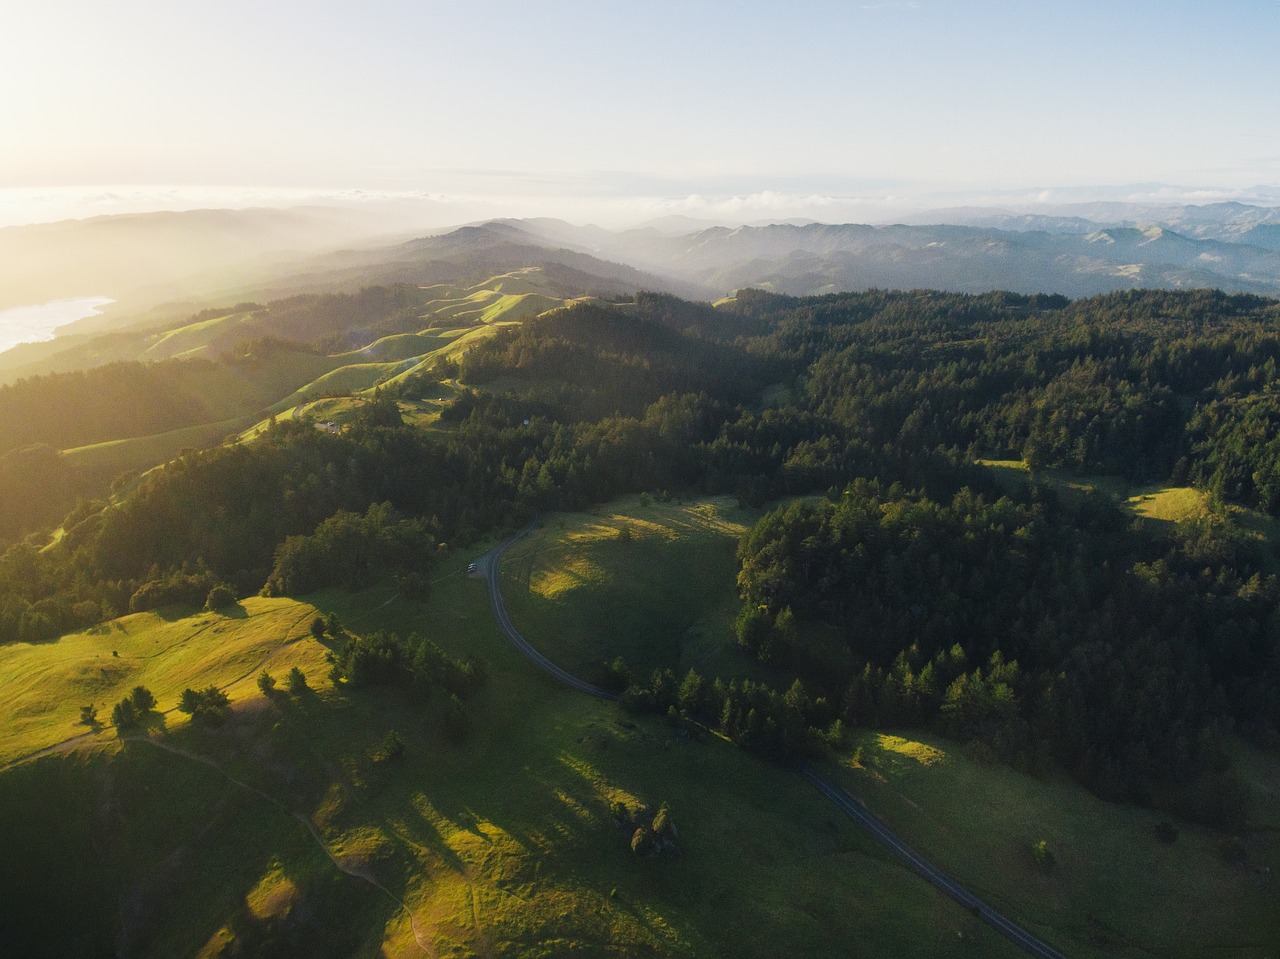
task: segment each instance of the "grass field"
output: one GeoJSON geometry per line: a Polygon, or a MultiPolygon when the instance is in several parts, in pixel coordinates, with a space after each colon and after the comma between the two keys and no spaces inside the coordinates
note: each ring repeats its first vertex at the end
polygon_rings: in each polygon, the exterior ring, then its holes
{"type": "Polygon", "coordinates": [[[140,956],[263,954],[267,945],[310,956],[702,956],[953,955],[957,942],[971,942],[975,955],[1015,954],[842,821],[795,774],[756,761],[719,739],[685,740],[662,722],[634,721],[605,704],[559,689],[510,648],[492,623],[483,583],[464,577],[467,554],[445,561],[428,604],[326,595],[313,600],[354,628],[424,629],[451,652],[485,657],[491,681],[470,707],[474,729],[462,746],[448,741],[435,719],[436,704],[388,690],[338,692],[314,674],[323,647],[302,635],[313,606],[284,600],[246,602],[244,619],[131,617],[102,634],[11,651],[3,698],[44,672],[39,698],[7,707],[32,723],[11,733],[5,749],[19,755],[74,731],[72,708],[90,691],[93,672],[117,647],[130,672],[116,678],[110,693],[148,681],[165,707],[183,685],[222,681],[238,711],[233,722],[214,732],[169,720],[145,742],[95,739],[72,752],[22,762],[0,774],[0,841],[23,869],[0,871],[0,945],[56,944],[63,955],[105,933],[140,956]],[[685,855],[677,859],[635,860],[608,810],[613,801],[671,805],[685,855]],[[317,693],[266,701],[251,684],[264,662],[279,670],[303,661],[317,693]],[[369,757],[389,728],[407,743],[404,761],[381,769],[369,757]],[[41,713],[56,729],[37,734],[41,713]],[[324,847],[294,815],[311,822],[324,847]],[[427,948],[416,945],[410,914],[427,948]]]}
{"type": "Polygon", "coordinates": [[[215,444],[245,428],[250,418],[239,417],[218,422],[202,424],[148,436],[104,442],[62,451],[64,455],[82,469],[113,476],[129,470],[144,470],[174,458],[185,448],[199,449],[215,444]]]}
{"type": "MultiPolygon", "coordinates": [[[[1166,846],[1156,838],[1157,813],[1102,802],[1063,777],[1040,781],[1003,767],[980,765],[946,740],[862,733],[853,745],[861,746],[865,763],[840,770],[844,783],[911,843],[994,904],[1073,956],[1207,955],[1248,957],[1274,955],[1280,941],[1280,888],[1255,876],[1251,867],[1280,862],[1276,812],[1280,790],[1280,758],[1240,745],[1241,765],[1254,789],[1259,818],[1246,842],[1251,868],[1230,865],[1222,856],[1223,835],[1182,823],[1176,843],[1166,846]],[[1045,839],[1059,863],[1051,873],[1041,873],[1032,856],[1033,843],[1045,839]]],[[[744,668],[728,632],[734,608],[715,599],[733,593],[733,553],[719,543],[753,518],[727,502],[642,506],[633,498],[591,516],[552,517],[505,563],[504,594],[516,623],[545,652],[570,669],[588,670],[596,648],[639,662],[663,652],[686,669],[701,647],[672,640],[683,621],[699,621],[709,655],[693,663],[706,675],[727,675],[744,668]],[[644,607],[657,594],[670,601],[655,616],[673,623],[661,631],[646,628],[656,617],[644,607]],[[715,516],[715,523],[698,523],[692,516],[715,516]],[[632,529],[631,541],[618,539],[622,528],[632,529]],[[648,538],[653,552],[639,550],[648,538]]],[[[1175,520],[1200,502],[1171,490],[1137,494],[1156,520],[1175,520]]]]}
{"type": "Polygon", "coordinates": [[[682,503],[645,502],[634,496],[588,514],[550,515],[538,530],[510,551],[503,565],[504,597],[511,612],[537,646],[570,671],[583,675],[619,655],[644,674],[658,666],[671,666],[682,674],[694,666],[703,674],[738,675],[751,667],[737,652],[731,626],[738,609],[735,557],[738,539],[760,515],[755,511],[739,509],[730,497],[682,503]]]}
{"type": "Polygon", "coordinates": [[[1263,819],[1245,841],[1249,863],[1231,864],[1221,854],[1223,835],[1180,822],[1177,841],[1161,843],[1154,828],[1164,817],[1154,812],[1102,802],[1060,776],[1041,780],[973,760],[953,744],[937,737],[860,732],[851,744],[861,749],[861,764],[846,759],[838,771],[844,784],[907,840],[997,908],[1007,911],[1072,956],[1273,957],[1280,946],[1280,888],[1254,872],[1259,865],[1280,863],[1280,837],[1274,832],[1274,802],[1280,759],[1249,749],[1251,764],[1244,767],[1254,786],[1263,819]],[[1057,862],[1047,871],[1036,864],[1031,847],[1043,839],[1057,862]]]}
{"type": "MultiPolygon", "coordinates": [[[[202,688],[216,682],[236,700],[256,693],[256,678],[263,668],[286,673],[295,664],[311,675],[323,676],[325,651],[306,631],[315,611],[311,606],[282,599],[247,598],[231,613],[213,612],[172,619],[161,613],[138,613],[46,645],[11,644],[0,647],[0,766],[79,737],[89,731],[77,723],[81,705],[97,705],[102,723],[108,723],[111,707],[139,684],[148,686],[157,698],[165,725],[186,720],[175,708],[184,687],[202,688]]],[[[115,736],[109,729],[89,734],[89,740],[105,740],[115,736]]]]}
{"type": "MultiPolygon", "coordinates": [[[[0,870],[0,953],[74,955],[94,940],[125,944],[130,955],[487,956],[1017,956],[1015,949],[898,863],[789,770],[760,762],[718,737],[685,738],[661,720],[635,717],[559,687],[510,648],[492,621],[484,583],[464,573],[484,544],[441,560],[428,602],[412,604],[385,591],[244,602],[236,614],[142,614],[52,644],[0,648],[0,844],[20,869],[0,870]],[[462,744],[450,740],[438,718],[442,702],[391,689],[335,690],[326,678],[325,649],[306,629],[316,611],[335,613],[351,631],[425,632],[450,653],[484,658],[490,682],[468,705],[472,731],[462,744]],[[141,681],[170,709],[184,686],[222,685],[231,695],[236,718],[222,729],[206,730],[169,711],[144,743],[93,733],[66,752],[30,757],[82,733],[75,720],[83,701],[110,702],[141,681]],[[608,811],[614,801],[671,805],[683,856],[637,861],[608,811]],[[279,677],[294,663],[304,668],[315,692],[267,700],[254,683],[264,665],[279,677]],[[389,729],[406,742],[402,761],[380,765],[371,758],[389,729]]],[[[1185,941],[1210,956],[1252,957],[1275,891],[1216,859],[1215,838],[1186,826],[1173,846],[1156,846],[1148,813],[1102,804],[1067,782],[1042,782],[970,761],[943,740],[862,735],[863,765],[835,769],[849,787],[927,854],[1073,956],[1171,955],[1169,933],[1190,911],[1205,910],[1185,941]],[[1048,875],[1033,869],[1028,844],[1046,838],[1059,863],[1048,875]]],[[[754,515],[725,500],[648,504],[635,497],[588,514],[553,516],[509,554],[504,581],[513,618],[533,641],[569,665],[603,655],[597,645],[640,659],[674,653],[714,675],[742,663],[727,631],[734,606],[734,544],[754,515]]],[[[1244,751],[1259,791],[1280,789],[1280,767],[1263,752],[1244,751]]],[[[1261,863],[1275,847],[1267,837],[1249,840],[1249,856],[1261,863]]]]}
{"type": "MultiPolygon", "coordinates": [[[[1040,470],[1039,476],[1063,491],[1096,492],[1109,497],[1129,509],[1137,516],[1156,525],[1184,523],[1206,516],[1210,513],[1209,495],[1192,487],[1157,484],[1137,486],[1115,476],[1074,474],[1063,470],[1040,470]]],[[[1280,543],[1280,525],[1274,517],[1235,505],[1227,504],[1225,513],[1245,535],[1269,543],[1280,543]]],[[[1011,486],[1025,483],[1029,477],[1027,463],[1017,460],[977,460],[978,464],[987,468],[1003,483],[1011,486]]]]}

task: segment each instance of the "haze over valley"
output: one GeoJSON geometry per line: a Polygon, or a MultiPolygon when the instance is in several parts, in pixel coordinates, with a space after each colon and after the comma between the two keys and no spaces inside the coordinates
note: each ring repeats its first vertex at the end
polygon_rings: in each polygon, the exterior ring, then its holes
{"type": "Polygon", "coordinates": [[[1280,954],[1280,134],[1269,121],[1280,84],[1280,4],[885,2],[578,4],[171,4],[53,0],[8,12],[0,36],[0,804],[0,957],[140,957],[905,957],[1262,959],[1280,954]]]}

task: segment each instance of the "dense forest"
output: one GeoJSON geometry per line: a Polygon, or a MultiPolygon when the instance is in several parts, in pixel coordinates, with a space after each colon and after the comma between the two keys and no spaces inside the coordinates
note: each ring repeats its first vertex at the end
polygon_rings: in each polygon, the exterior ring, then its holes
{"type": "Polygon", "coordinates": [[[935,727],[992,757],[1035,770],[1057,762],[1102,795],[1162,805],[1217,823],[1239,822],[1243,802],[1220,741],[1230,729],[1267,742],[1280,730],[1280,652],[1275,553],[1268,543],[1242,535],[1232,505],[1280,514],[1279,303],[1212,292],[1130,292],[1074,301],[1048,296],[874,292],[799,299],[746,290],[717,308],[644,293],[628,304],[572,306],[507,329],[464,355],[457,374],[467,387],[430,432],[403,423],[393,391],[376,395],[341,434],[283,421],[254,442],[189,453],[149,475],[118,502],[82,502],[55,545],[16,541],[0,559],[0,638],[40,641],[123,612],[178,599],[197,601],[215,584],[284,594],[394,574],[406,589],[425,589],[431,551],[520,523],[538,509],[578,509],[628,491],[727,492],[770,510],[741,543],[742,651],[798,681],[787,692],[662,675],[633,683],[632,700],[650,708],[683,708],[778,756],[825,746],[847,725],[935,727]],[[1066,493],[1044,476],[1048,468],[1194,485],[1208,493],[1204,516],[1166,529],[1138,522],[1103,496],[1066,493]],[[976,463],[980,458],[1025,460],[1027,481],[1009,485],[976,463]]]}

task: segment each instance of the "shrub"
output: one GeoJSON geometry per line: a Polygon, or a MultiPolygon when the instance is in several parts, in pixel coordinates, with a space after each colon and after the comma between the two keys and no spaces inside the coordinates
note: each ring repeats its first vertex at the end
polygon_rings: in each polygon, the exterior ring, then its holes
{"type": "Polygon", "coordinates": [[[1041,839],[1034,844],[1032,848],[1032,857],[1036,864],[1042,871],[1047,872],[1052,870],[1056,862],[1056,858],[1052,852],[1048,847],[1047,840],[1041,839]]]}
{"type": "Polygon", "coordinates": [[[652,823],[652,830],[655,835],[665,838],[669,838],[675,835],[675,827],[671,817],[669,806],[664,801],[661,805],[652,823]]]}
{"type": "Polygon", "coordinates": [[[405,742],[395,730],[389,730],[377,750],[371,754],[371,759],[374,764],[384,764],[403,758],[405,750],[405,742]]]}
{"type": "Polygon", "coordinates": [[[647,857],[653,853],[655,845],[654,833],[648,826],[640,826],[634,832],[630,844],[631,850],[636,856],[647,857]]]}
{"type": "Polygon", "coordinates": [[[215,585],[209,590],[204,607],[208,612],[235,605],[237,601],[237,597],[232,587],[225,583],[220,583],[215,585]]]}
{"type": "Polygon", "coordinates": [[[214,585],[213,575],[205,569],[199,567],[193,571],[177,570],[147,582],[138,588],[129,599],[129,612],[147,611],[178,603],[195,605],[207,597],[214,585]]]}

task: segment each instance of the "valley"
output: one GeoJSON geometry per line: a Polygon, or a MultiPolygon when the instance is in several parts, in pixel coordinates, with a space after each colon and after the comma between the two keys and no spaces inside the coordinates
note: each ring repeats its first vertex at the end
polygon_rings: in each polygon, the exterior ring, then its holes
{"type": "Polygon", "coordinates": [[[0,559],[0,836],[23,868],[0,875],[0,946],[29,955],[778,955],[1024,955],[1011,941],[927,883],[791,768],[805,763],[982,901],[1065,956],[1264,956],[1280,938],[1269,869],[1280,857],[1274,831],[1276,488],[1271,466],[1277,305],[1251,293],[1132,291],[1092,297],[882,291],[798,298],[744,288],[711,304],[626,286],[637,275],[571,251],[550,261],[466,232],[503,270],[489,275],[319,292],[211,306],[156,325],[67,339],[0,389],[7,545],[0,559]],[[508,642],[485,587],[492,575],[512,630],[570,677],[620,702],[562,689],[508,642]],[[497,570],[467,568],[517,532],[497,570]]]}

